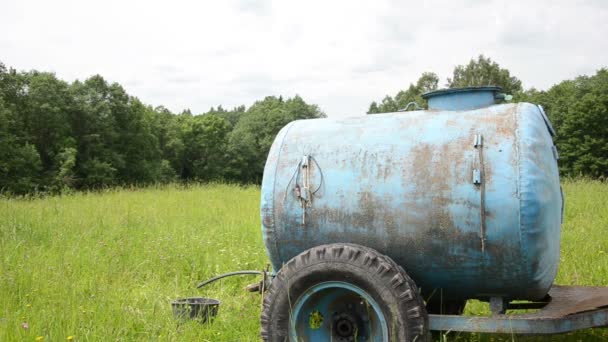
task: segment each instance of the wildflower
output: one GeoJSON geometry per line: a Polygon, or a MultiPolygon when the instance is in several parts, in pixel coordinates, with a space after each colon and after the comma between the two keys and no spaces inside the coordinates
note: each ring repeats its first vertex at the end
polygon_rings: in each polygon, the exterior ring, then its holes
{"type": "Polygon", "coordinates": [[[27,322],[23,322],[21,325],[22,328],[26,330],[29,329],[29,324],[27,322]]]}
{"type": "Polygon", "coordinates": [[[33,306],[31,304],[27,304],[26,306],[27,308],[31,308],[33,306]]]}
{"type": "Polygon", "coordinates": [[[39,341],[40,342],[44,340],[44,337],[42,336],[37,336],[35,339],[35,341],[39,341]]]}
{"type": "Polygon", "coordinates": [[[67,337],[68,342],[69,341],[73,341],[74,340],[74,336],[71,335],[67,337]]]}

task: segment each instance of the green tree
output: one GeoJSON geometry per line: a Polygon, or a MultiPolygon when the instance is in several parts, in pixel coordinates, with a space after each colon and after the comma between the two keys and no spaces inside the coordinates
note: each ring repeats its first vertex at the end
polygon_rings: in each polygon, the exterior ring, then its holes
{"type": "Polygon", "coordinates": [[[129,96],[120,85],[113,83],[110,87],[112,95],[112,112],[114,116],[116,139],[112,148],[121,157],[121,164],[112,165],[117,168],[117,175],[121,183],[131,184],[156,182],[160,178],[161,155],[157,138],[152,132],[151,124],[147,119],[147,108],[136,98],[129,96]]]}
{"type": "Polygon", "coordinates": [[[183,163],[184,144],[182,140],[182,128],[177,116],[172,113],[166,108],[161,105],[153,109],[148,107],[146,111],[146,117],[152,133],[156,138],[160,152],[161,159],[160,166],[160,176],[159,181],[164,182],[169,182],[177,180],[178,175],[182,173],[183,163]]]}
{"type": "Polygon", "coordinates": [[[118,137],[110,100],[110,91],[107,83],[100,75],[89,77],[84,82],[76,81],[70,87],[71,95],[74,101],[74,105],[69,118],[74,138],[76,140],[78,153],[76,167],[77,186],[86,188],[107,186],[117,183],[116,175],[117,167],[124,164],[121,155],[112,149],[119,144],[118,137]]]}
{"type": "Polygon", "coordinates": [[[546,91],[539,91],[532,89],[525,93],[524,100],[543,105],[557,132],[555,142],[560,154],[560,170],[563,175],[576,176],[580,175],[598,178],[608,178],[608,69],[599,69],[594,76],[580,76],[573,80],[565,80],[546,91]]]}
{"type": "Polygon", "coordinates": [[[230,130],[234,128],[246,110],[246,107],[242,105],[236,107],[231,110],[226,110],[220,105],[217,109],[211,108],[208,112],[203,114],[213,114],[226,120],[230,127],[230,130]]]}
{"type": "Polygon", "coordinates": [[[11,133],[11,128],[13,121],[13,114],[5,104],[2,98],[0,98],[0,192],[6,192],[16,194],[23,194],[34,191],[39,185],[40,180],[39,178],[42,168],[40,158],[37,151],[34,146],[27,143],[23,145],[19,143],[18,138],[11,133]]]}
{"type": "MultiPolygon", "coordinates": [[[[426,100],[421,97],[421,94],[437,89],[439,80],[438,76],[434,73],[430,72],[424,72],[420,77],[415,84],[410,84],[407,90],[402,90],[397,93],[394,98],[388,95],[378,104],[376,102],[372,102],[367,112],[369,114],[396,112],[400,110],[405,109],[408,104],[413,102],[422,107],[426,106],[426,100]]],[[[411,106],[407,109],[415,109],[415,106],[411,106]]]]}
{"type": "Polygon", "coordinates": [[[501,68],[498,64],[487,57],[481,55],[476,59],[471,59],[469,63],[465,65],[459,65],[454,68],[452,77],[447,79],[447,86],[451,88],[477,86],[500,86],[505,93],[513,95],[515,97],[522,93],[522,86],[520,80],[510,74],[509,70],[501,68]]]}
{"type": "Polygon", "coordinates": [[[114,184],[131,184],[156,182],[161,176],[161,154],[157,137],[153,132],[152,121],[147,108],[137,99],[128,95],[120,85],[107,83],[101,76],[97,75],[82,82],[74,82],[71,88],[74,104],[70,119],[73,133],[78,147],[77,170],[78,176],[81,180],[80,185],[87,187],[96,187],[114,184]]]}
{"type": "Polygon", "coordinates": [[[57,156],[57,164],[59,165],[59,169],[56,176],[56,185],[58,189],[69,188],[73,188],[76,180],[75,171],[77,152],[76,148],[71,147],[67,147],[60,152],[57,156]]]}
{"type": "Polygon", "coordinates": [[[199,181],[203,181],[220,180],[225,178],[225,166],[229,159],[227,147],[228,141],[229,125],[225,120],[218,116],[211,114],[195,116],[187,122],[183,134],[183,140],[185,143],[185,163],[182,173],[182,177],[186,179],[193,179],[199,181]]]}
{"type": "Polygon", "coordinates": [[[20,116],[24,123],[26,138],[29,142],[34,144],[40,156],[46,180],[44,185],[47,186],[51,184],[56,176],[59,168],[56,157],[63,149],[72,143],[71,132],[67,116],[71,106],[71,100],[68,95],[69,89],[67,83],[57,79],[53,73],[43,73],[34,71],[24,75],[26,80],[26,103],[19,108],[20,116]]]}
{"type": "Polygon", "coordinates": [[[8,69],[0,62],[0,191],[15,194],[24,194],[35,191],[43,186],[41,177],[43,169],[40,156],[35,146],[28,142],[28,133],[19,112],[20,107],[24,105],[27,94],[24,77],[13,69],[8,69]]]}
{"type": "Polygon", "coordinates": [[[324,113],[315,105],[308,105],[301,97],[297,96],[286,101],[279,97],[270,96],[253,104],[242,117],[230,135],[230,151],[232,158],[228,171],[230,178],[244,182],[261,182],[265,161],[274,138],[281,128],[291,121],[303,119],[309,119],[325,117],[324,113]]]}

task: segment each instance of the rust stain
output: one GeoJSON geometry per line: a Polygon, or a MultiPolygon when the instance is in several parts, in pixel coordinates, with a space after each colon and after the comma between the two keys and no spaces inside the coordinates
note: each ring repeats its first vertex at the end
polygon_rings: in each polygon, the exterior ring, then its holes
{"type": "MultiPolygon", "coordinates": [[[[484,264],[480,250],[479,238],[476,232],[466,232],[454,226],[453,221],[447,210],[448,198],[436,198],[430,207],[413,201],[403,200],[404,211],[399,211],[385,204],[392,203],[397,199],[386,197],[379,197],[371,191],[364,191],[357,194],[358,209],[352,212],[345,209],[347,206],[337,203],[313,208],[310,223],[304,230],[299,228],[299,216],[289,217],[282,216],[283,220],[279,225],[283,230],[300,229],[302,234],[298,239],[293,233],[279,234],[285,237],[290,236],[288,240],[280,239],[279,244],[288,244],[297,249],[303,250],[313,247],[316,243],[348,242],[355,243],[370,247],[390,256],[416,279],[420,281],[424,292],[430,291],[431,282],[427,282],[430,264],[427,258],[432,255],[433,269],[443,272],[459,272],[465,263],[477,262],[481,268],[475,276],[479,289],[485,288],[484,283],[492,284],[492,288],[499,291],[505,274],[515,275],[521,273],[521,265],[512,263],[518,259],[519,248],[504,242],[498,244],[487,242],[487,255],[492,258],[492,270],[483,270],[484,264]],[[484,280],[479,282],[479,274],[484,274],[484,280]],[[493,269],[501,269],[501,274],[494,273],[493,269]],[[480,259],[476,261],[471,258],[477,254],[480,259]],[[337,227],[330,230],[326,227],[337,227]]],[[[454,275],[465,282],[466,275],[454,275]]],[[[507,284],[503,290],[508,293],[507,284]]]]}
{"type": "Polygon", "coordinates": [[[477,121],[484,124],[480,126],[487,130],[488,129],[493,129],[497,136],[510,139],[515,141],[515,133],[516,121],[517,105],[509,105],[498,113],[486,113],[476,116],[477,121]]]}
{"type": "Polygon", "coordinates": [[[262,222],[265,227],[269,228],[273,227],[274,223],[274,218],[273,211],[270,207],[266,206],[265,206],[263,207],[262,208],[262,222]]]}

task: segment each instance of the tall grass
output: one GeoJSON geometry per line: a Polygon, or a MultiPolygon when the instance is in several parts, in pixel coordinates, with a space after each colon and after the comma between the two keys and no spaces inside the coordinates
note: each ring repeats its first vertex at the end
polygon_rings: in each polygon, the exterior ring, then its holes
{"type": "MultiPolygon", "coordinates": [[[[197,283],[216,274],[241,269],[262,269],[267,262],[260,231],[258,188],[223,185],[110,190],[97,193],[80,193],[28,200],[0,199],[0,341],[33,341],[40,336],[46,341],[79,340],[110,341],[119,340],[172,341],[253,341],[259,338],[260,295],[243,292],[243,287],[257,278],[229,278],[201,290],[194,289],[197,283]],[[183,296],[206,296],[222,300],[217,320],[205,326],[194,322],[179,324],[172,317],[170,301],[183,296]]],[[[564,184],[567,206],[562,238],[562,258],[557,283],[608,286],[608,184],[591,181],[569,181],[564,184]]],[[[604,328],[557,336],[557,340],[580,341],[608,339],[608,333],[604,328]]],[[[447,340],[531,340],[519,337],[450,333],[447,340]]],[[[467,307],[467,313],[487,313],[487,305],[472,301],[467,307]]]]}
{"type": "Polygon", "coordinates": [[[173,187],[141,190],[116,190],[99,193],[85,193],[34,200],[0,200],[0,341],[32,341],[41,336],[50,341],[66,340],[70,335],[79,340],[201,340],[216,341],[257,340],[260,296],[242,291],[244,285],[254,279],[232,279],[211,285],[202,291],[194,289],[198,282],[219,273],[240,269],[262,269],[266,262],[259,226],[259,190],[255,187],[242,188],[225,184],[184,188],[173,187]],[[169,302],[178,297],[200,295],[222,299],[219,317],[210,327],[194,323],[177,325],[172,316],[169,302]],[[30,328],[24,329],[23,322],[30,328]]]}

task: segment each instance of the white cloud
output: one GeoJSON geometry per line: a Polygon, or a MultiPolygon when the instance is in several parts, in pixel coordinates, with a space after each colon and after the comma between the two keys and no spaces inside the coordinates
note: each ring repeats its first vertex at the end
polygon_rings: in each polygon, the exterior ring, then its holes
{"type": "Polygon", "coordinates": [[[152,105],[164,105],[176,112],[188,107],[197,114],[221,103],[226,108],[244,104],[248,105],[266,95],[303,96],[306,101],[318,104],[330,116],[360,115],[365,112],[370,102],[404,88],[424,71],[436,71],[444,80],[455,66],[483,53],[508,68],[529,87],[546,88],[561,80],[608,66],[608,1],[429,1],[409,2],[389,0],[375,1],[262,1],[244,0],[222,1],[50,1],[17,0],[3,5],[0,14],[0,61],[19,69],[50,70],[66,80],[83,79],[97,72],[109,80],[121,83],[132,94],[152,105]]]}

